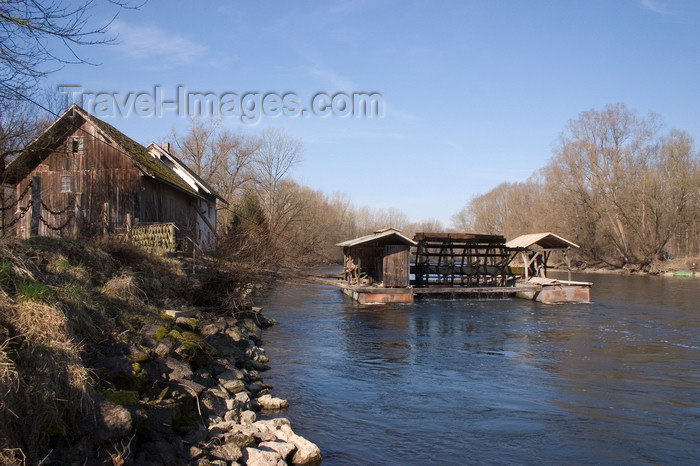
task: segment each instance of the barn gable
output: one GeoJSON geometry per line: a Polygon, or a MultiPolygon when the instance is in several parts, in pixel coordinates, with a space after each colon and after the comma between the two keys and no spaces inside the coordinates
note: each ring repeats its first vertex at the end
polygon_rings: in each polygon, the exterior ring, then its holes
{"type": "MultiPolygon", "coordinates": [[[[208,202],[212,197],[193,186],[182,176],[149,153],[148,149],[125,135],[109,124],[89,114],[74,104],[27,146],[23,152],[7,166],[5,180],[15,187],[15,198],[20,214],[23,207],[32,210],[17,220],[17,235],[24,238],[35,235],[72,237],[107,232],[119,233],[129,225],[170,222],[175,224],[178,235],[199,242],[203,236],[198,229],[198,211],[201,201],[208,202]]],[[[208,243],[199,246],[213,247],[213,231],[208,231],[208,243]]]]}

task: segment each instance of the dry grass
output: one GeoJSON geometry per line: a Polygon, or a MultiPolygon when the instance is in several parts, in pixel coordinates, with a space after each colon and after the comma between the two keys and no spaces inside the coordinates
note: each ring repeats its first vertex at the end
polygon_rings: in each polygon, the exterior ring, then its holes
{"type": "Polygon", "coordinates": [[[103,293],[107,296],[116,299],[122,299],[133,304],[141,304],[145,302],[147,298],[146,294],[140,287],[138,281],[133,275],[122,274],[121,275],[110,279],[104,284],[103,293]]]}
{"type": "MultiPolygon", "coordinates": [[[[81,434],[86,417],[90,414],[88,393],[91,387],[108,381],[93,379],[84,361],[98,360],[102,349],[127,338],[144,324],[157,321],[162,310],[157,304],[169,302],[193,303],[190,299],[194,293],[213,307],[236,309],[236,300],[252,277],[241,268],[233,266],[212,268],[194,280],[182,271],[180,261],[151,255],[128,244],[106,241],[97,244],[45,238],[34,238],[27,241],[0,241],[0,464],[36,464],[42,462],[54,447],[75,445],[81,434]]],[[[123,457],[127,450],[117,450],[115,458],[123,457]]]]}

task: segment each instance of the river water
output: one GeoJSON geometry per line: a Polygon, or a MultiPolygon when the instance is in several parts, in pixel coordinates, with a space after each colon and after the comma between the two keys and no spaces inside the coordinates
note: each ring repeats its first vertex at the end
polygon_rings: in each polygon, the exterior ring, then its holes
{"type": "Polygon", "coordinates": [[[272,369],[264,374],[266,382],[274,386],[272,394],[290,400],[287,416],[296,432],[319,445],[326,465],[403,464],[593,464],[698,464],[700,457],[700,283],[699,279],[574,274],[573,280],[593,281],[592,304],[548,305],[521,300],[423,300],[411,305],[360,306],[333,287],[309,283],[281,283],[264,298],[265,313],[280,323],[263,334],[272,369]]]}

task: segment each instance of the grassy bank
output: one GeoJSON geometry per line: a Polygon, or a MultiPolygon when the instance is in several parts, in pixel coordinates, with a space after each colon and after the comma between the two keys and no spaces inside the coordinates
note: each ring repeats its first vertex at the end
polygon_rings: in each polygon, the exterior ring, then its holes
{"type": "MultiPolygon", "coordinates": [[[[115,383],[94,363],[109,356],[117,346],[133,342],[139,329],[149,323],[164,324],[169,319],[163,310],[193,306],[206,306],[223,311],[234,311],[249,288],[251,277],[240,273],[239,269],[215,263],[199,264],[197,274],[192,274],[192,265],[178,260],[154,256],[126,244],[114,242],[82,242],[36,238],[29,241],[0,242],[0,464],[36,464],[56,450],[77,444],[84,435],[85,420],[91,416],[91,395],[115,388],[115,383]]],[[[134,361],[134,377],[138,376],[138,361],[134,361]]]]}

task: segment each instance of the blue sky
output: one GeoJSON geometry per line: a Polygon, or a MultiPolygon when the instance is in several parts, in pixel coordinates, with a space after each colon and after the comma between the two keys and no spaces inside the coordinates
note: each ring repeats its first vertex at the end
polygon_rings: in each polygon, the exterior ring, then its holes
{"type": "MultiPolygon", "coordinates": [[[[435,217],[445,223],[475,195],[486,192],[503,181],[521,181],[546,164],[564,126],[582,111],[620,101],[644,114],[653,110],[663,118],[667,128],[684,129],[697,139],[700,134],[700,27],[700,3],[693,0],[537,1],[481,1],[228,2],[150,1],[138,10],[124,10],[112,26],[119,39],[116,45],[81,50],[83,56],[101,65],[68,65],[50,77],[51,84],[75,84],[90,92],[114,92],[123,98],[130,92],[150,92],[159,85],[167,98],[173,97],[179,84],[189,91],[221,93],[295,93],[306,108],[315,93],[379,92],[384,100],[384,116],[371,118],[302,116],[262,117],[255,125],[243,124],[238,117],[224,118],[223,125],[244,132],[255,132],[269,126],[279,127],[304,141],[303,163],[292,174],[300,182],[318,190],[346,193],[356,205],[400,208],[414,221],[435,217]]],[[[141,143],[165,140],[173,125],[184,130],[188,122],[174,111],[164,111],[160,117],[103,118],[141,143]]],[[[98,8],[92,12],[95,20],[107,13],[98,8]]]]}

